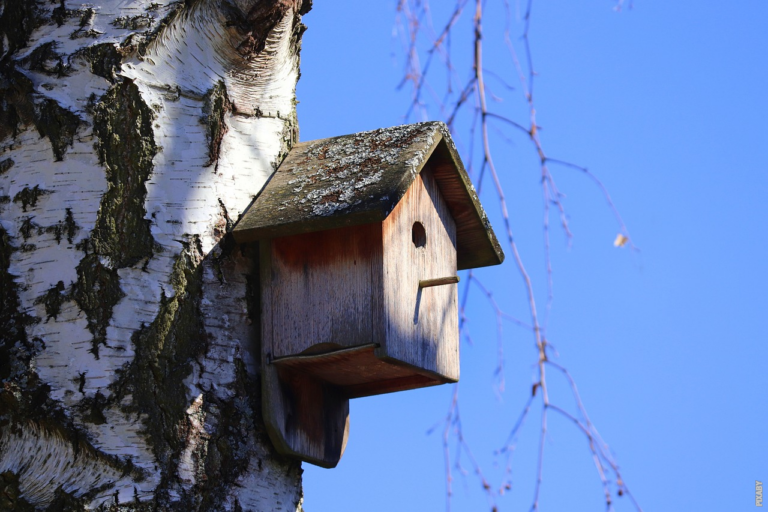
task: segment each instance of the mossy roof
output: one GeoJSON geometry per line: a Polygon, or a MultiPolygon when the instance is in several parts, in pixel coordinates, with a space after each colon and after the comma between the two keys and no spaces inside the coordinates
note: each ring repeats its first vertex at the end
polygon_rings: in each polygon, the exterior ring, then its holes
{"type": "Polygon", "coordinates": [[[504,254],[444,123],[440,122],[425,122],[300,143],[296,144],[236,225],[233,234],[239,243],[383,221],[403,197],[418,173],[427,168],[431,170],[456,223],[458,270],[499,264],[504,260],[504,254]]]}

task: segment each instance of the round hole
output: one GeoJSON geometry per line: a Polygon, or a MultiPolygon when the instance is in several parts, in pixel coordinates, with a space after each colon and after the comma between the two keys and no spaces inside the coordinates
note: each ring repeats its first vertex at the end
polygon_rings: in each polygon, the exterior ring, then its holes
{"type": "Polygon", "coordinates": [[[424,226],[419,222],[414,222],[412,229],[412,239],[413,243],[416,248],[421,248],[425,246],[427,241],[426,232],[424,226]]]}

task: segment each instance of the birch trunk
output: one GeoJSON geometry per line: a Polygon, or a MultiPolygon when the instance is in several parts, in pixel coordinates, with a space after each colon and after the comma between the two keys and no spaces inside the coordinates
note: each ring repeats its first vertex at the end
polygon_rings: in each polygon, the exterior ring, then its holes
{"type": "Polygon", "coordinates": [[[252,255],[234,245],[226,234],[296,140],[295,89],[298,74],[302,19],[312,0],[103,0],[96,4],[70,0],[0,0],[0,393],[0,510],[233,510],[276,511],[301,509],[300,464],[277,456],[265,434],[261,421],[256,335],[257,294],[251,276],[252,255]]]}

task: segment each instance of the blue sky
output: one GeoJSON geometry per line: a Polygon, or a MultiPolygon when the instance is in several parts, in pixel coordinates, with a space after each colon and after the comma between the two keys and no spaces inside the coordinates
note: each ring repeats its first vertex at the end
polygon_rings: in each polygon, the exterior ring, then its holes
{"type": "MultiPolygon", "coordinates": [[[[636,0],[633,9],[614,13],[611,1],[535,1],[530,37],[537,70],[535,97],[542,140],[549,155],[586,166],[606,184],[640,252],[612,247],[619,228],[597,186],[575,170],[553,167],[575,237],[570,246],[552,217],[553,304],[547,334],[576,380],[590,416],[618,460],[627,483],[645,510],[741,511],[753,509],[755,480],[768,480],[767,384],[768,256],[765,228],[768,176],[768,4],[756,0],[690,3],[636,0]]],[[[446,485],[441,433],[454,388],[444,386],[352,401],[350,442],[340,465],[332,471],[305,465],[305,507],[308,512],[445,510],[446,485]]],[[[302,140],[306,140],[401,124],[409,103],[408,88],[398,91],[404,57],[395,36],[395,2],[319,1],[307,16],[298,96],[302,140]]],[[[459,391],[463,434],[493,488],[501,484],[506,460],[496,456],[530,392],[535,376],[536,353],[531,333],[506,323],[503,332],[505,392],[496,392],[497,343],[495,318],[476,288],[472,291],[468,313],[472,345],[463,339],[459,391]]],[[[495,159],[508,195],[512,227],[532,279],[541,309],[546,302],[540,171],[528,141],[516,135],[509,144],[494,134],[495,159]]],[[[601,486],[583,436],[563,418],[550,415],[540,508],[544,511],[604,511],[601,486]]],[[[540,411],[536,408],[521,432],[512,466],[513,487],[495,500],[500,510],[529,510],[533,496],[540,411]]],[[[477,272],[506,312],[527,321],[525,291],[511,258],[504,265],[477,272]]],[[[466,477],[454,470],[452,511],[489,510],[488,499],[465,456],[466,477]]],[[[505,46],[492,40],[503,19],[498,13],[487,20],[486,66],[518,86],[505,46]]],[[[492,107],[526,123],[520,90],[509,91],[491,79],[488,85],[505,100],[492,107]]],[[[460,24],[453,45],[460,78],[469,77],[468,27],[460,24]]],[[[482,196],[498,234],[504,231],[491,186],[485,183],[482,196]]],[[[552,375],[551,391],[554,401],[573,411],[567,386],[552,375]]],[[[634,510],[627,498],[617,498],[616,510],[634,510]]],[[[436,25],[445,17],[435,5],[436,25]]]]}

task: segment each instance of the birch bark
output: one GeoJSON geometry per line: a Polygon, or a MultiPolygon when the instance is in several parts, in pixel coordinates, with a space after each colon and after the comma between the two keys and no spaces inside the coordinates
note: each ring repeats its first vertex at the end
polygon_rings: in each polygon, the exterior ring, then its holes
{"type": "Polygon", "coordinates": [[[0,510],[300,510],[301,506],[301,465],[274,454],[261,422],[256,335],[257,296],[251,276],[252,256],[232,243],[226,234],[298,137],[295,103],[303,15],[311,8],[311,0],[103,0],[95,4],[72,0],[0,0],[0,382],[0,510]]]}

